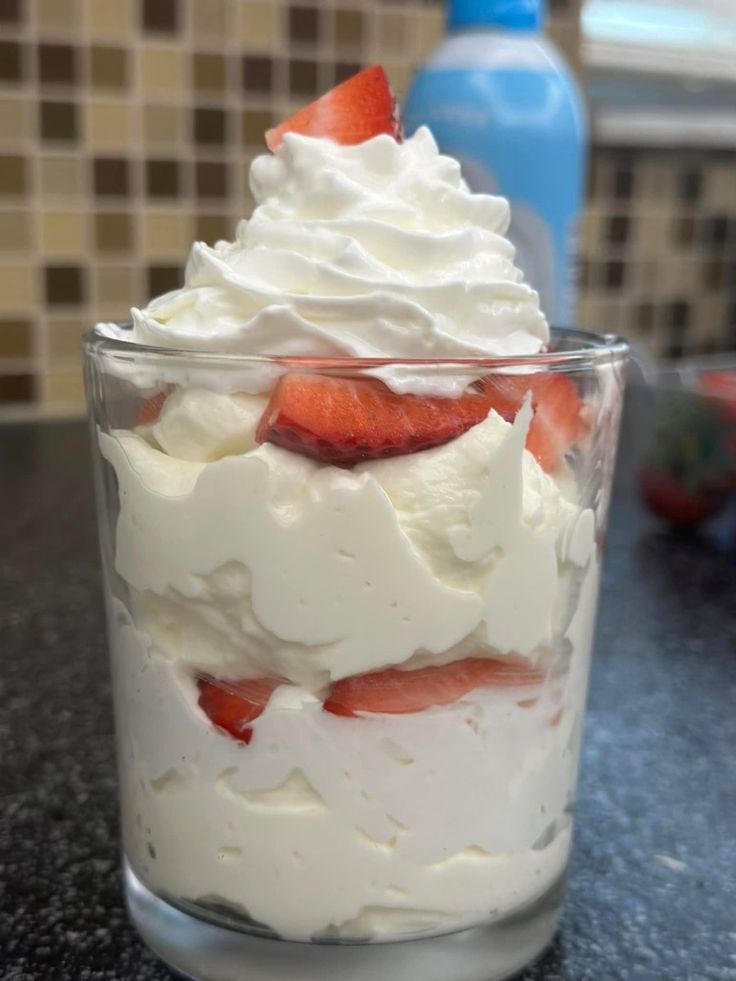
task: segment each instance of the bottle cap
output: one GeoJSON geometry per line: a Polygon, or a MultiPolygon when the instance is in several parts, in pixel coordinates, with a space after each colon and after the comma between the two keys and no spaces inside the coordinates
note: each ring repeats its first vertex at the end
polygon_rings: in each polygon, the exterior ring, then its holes
{"type": "Polygon", "coordinates": [[[448,19],[448,28],[453,29],[468,27],[494,26],[512,30],[533,31],[541,28],[544,16],[545,0],[449,0],[448,19]]]}

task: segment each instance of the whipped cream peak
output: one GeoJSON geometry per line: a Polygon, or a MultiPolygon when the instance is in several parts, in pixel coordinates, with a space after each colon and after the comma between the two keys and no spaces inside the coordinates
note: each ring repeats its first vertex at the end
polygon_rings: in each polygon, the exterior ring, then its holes
{"type": "MultiPolygon", "coordinates": [[[[509,222],[508,203],[502,198],[469,192],[457,161],[440,153],[430,131],[424,127],[401,145],[385,134],[355,146],[289,133],[275,154],[262,155],[252,162],[250,180],[256,206],[250,219],[239,224],[234,242],[194,243],[187,266],[184,286],[132,311],[133,330],[115,335],[153,346],[245,355],[419,359],[443,359],[535,354],[548,341],[548,328],[536,295],[514,264],[514,249],[504,236],[509,222]]],[[[388,370],[385,380],[398,391],[425,391],[427,383],[404,373],[394,378],[388,370]]],[[[442,394],[456,394],[460,383],[447,380],[442,394]]]]}

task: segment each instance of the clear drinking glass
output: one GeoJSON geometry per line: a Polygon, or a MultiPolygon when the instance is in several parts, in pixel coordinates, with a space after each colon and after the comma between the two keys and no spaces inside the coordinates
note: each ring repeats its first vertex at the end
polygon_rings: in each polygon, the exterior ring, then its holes
{"type": "Polygon", "coordinates": [[[363,978],[487,981],[512,975],[543,950],[554,934],[561,908],[603,539],[621,406],[626,345],[615,337],[555,330],[549,352],[529,357],[443,362],[250,358],[148,348],[91,332],[86,342],[86,367],[114,688],[127,903],[142,938],[173,968],[199,980],[363,978]],[[383,406],[391,405],[393,442],[423,396],[388,395],[391,391],[424,391],[432,406],[430,429],[402,455],[353,462],[376,447],[357,431],[346,457],[325,464],[325,446],[274,409],[274,391],[310,392],[307,409],[344,440],[345,390],[382,400],[369,425],[386,425],[383,406]]]}

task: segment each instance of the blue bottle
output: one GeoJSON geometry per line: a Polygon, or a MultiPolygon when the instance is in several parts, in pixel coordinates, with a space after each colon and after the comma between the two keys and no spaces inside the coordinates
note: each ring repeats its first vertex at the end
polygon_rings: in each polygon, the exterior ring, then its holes
{"type": "Polygon", "coordinates": [[[583,204],[587,145],[587,124],[583,103],[574,76],[553,44],[543,34],[544,0],[449,0],[448,37],[413,79],[404,108],[404,122],[408,135],[421,125],[429,126],[442,151],[459,159],[466,179],[473,190],[504,195],[510,201],[512,218],[509,236],[517,250],[517,261],[529,283],[539,292],[542,308],[552,323],[565,327],[573,322],[575,302],[576,229],[583,204]]]}

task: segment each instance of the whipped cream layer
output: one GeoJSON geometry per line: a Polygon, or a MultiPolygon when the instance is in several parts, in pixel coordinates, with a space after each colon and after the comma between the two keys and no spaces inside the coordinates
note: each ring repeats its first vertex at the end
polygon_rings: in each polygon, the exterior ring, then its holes
{"type": "MultiPolygon", "coordinates": [[[[239,355],[434,359],[522,355],[538,352],[548,339],[548,328],[536,295],[513,264],[514,249],[504,236],[510,219],[505,199],[471,192],[462,178],[458,161],[440,154],[429,129],[423,128],[401,145],[385,134],[353,147],[289,133],[276,153],[255,158],[249,178],[257,206],[249,220],[240,222],[235,242],[195,243],[191,251],[183,288],[153,300],[144,310],[132,309],[133,331],[102,324],[103,333],[153,346],[239,355]]],[[[460,392],[465,383],[449,376],[433,380],[414,371],[383,370],[381,376],[397,391],[460,392]]],[[[270,386],[273,376],[265,373],[261,391],[270,386]]]]}
{"type": "MultiPolygon", "coordinates": [[[[116,569],[129,586],[136,621],[168,659],[226,678],[278,675],[316,691],[332,680],[393,665],[448,661],[470,654],[522,654],[538,660],[553,648],[569,618],[568,579],[580,576],[593,551],[594,516],[571,503],[523,446],[531,410],[524,408],[512,426],[492,411],[484,422],[448,444],[404,458],[363,464],[351,470],[328,467],[269,444],[209,463],[170,457],[131,432],[101,437],[101,449],[117,473],[121,510],[117,528],[116,569]]],[[[202,403],[228,397],[198,393],[195,402],[208,426],[191,427],[193,448],[208,457],[206,434],[214,446],[226,441],[202,403]]],[[[180,431],[175,403],[154,429],[166,441],[180,431]]],[[[218,415],[227,434],[229,410],[218,415]]],[[[189,413],[188,400],[180,400],[181,412],[189,413]]],[[[183,445],[183,456],[197,455],[183,445]]]]}
{"type": "Polygon", "coordinates": [[[578,611],[565,635],[572,656],[563,689],[547,684],[535,705],[519,705],[523,692],[477,690],[451,706],[416,714],[345,719],[323,711],[319,700],[301,687],[278,688],[263,715],[253,723],[253,741],[245,747],[214,727],[198,707],[192,676],[166,658],[117,602],[111,612],[117,626],[113,634],[125,847],[136,873],[160,894],[251,919],[289,940],[307,940],[314,937],[381,940],[450,931],[500,918],[542,896],[564,873],[570,842],[569,806],[576,771],[598,571],[594,561],[585,574],[578,611]]]}

